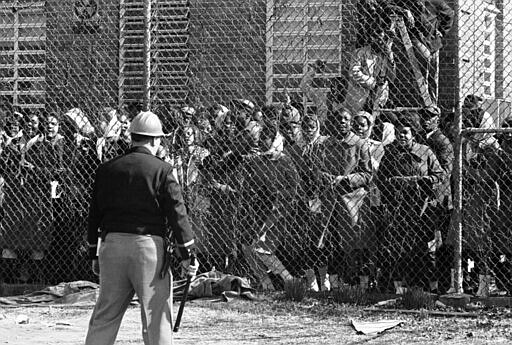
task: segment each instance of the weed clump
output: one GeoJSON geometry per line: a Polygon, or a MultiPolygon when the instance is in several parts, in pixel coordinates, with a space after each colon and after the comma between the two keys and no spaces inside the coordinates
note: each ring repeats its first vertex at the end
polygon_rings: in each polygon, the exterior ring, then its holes
{"type": "Polygon", "coordinates": [[[435,303],[434,299],[430,293],[423,291],[421,288],[415,287],[411,288],[408,288],[404,293],[402,297],[402,304],[405,309],[433,309],[435,303]]]}
{"type": "Polygon", "coordinates": [[[341,303],[345,303],[359,305],[369,305],[369,295],[367,291],[359,286],[351,286],[344,283],[342,286],[336,289],[332,290],[332,298],[334,302],[341,303]]]}
{"type": "Polygon", "coordinates": [[[284,285],[285,299],[297,302],[301,302],[306,297],[307,291],[307,285],[305,280],[301,278],[294,278],[285,282],[284,285]]]}

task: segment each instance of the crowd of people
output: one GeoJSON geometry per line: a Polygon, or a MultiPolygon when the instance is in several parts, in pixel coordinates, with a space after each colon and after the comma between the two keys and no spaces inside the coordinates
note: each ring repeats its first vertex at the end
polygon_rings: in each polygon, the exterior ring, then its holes
{"type": "MultiPolygon", "coordinates": [[[[319,60],[310,66],[299,86],[313,107],[287,98],[283,102],[260,106],[245,98],[207,107],[196,105],[155,110],[162,120],[166,134],[156,155],[172,166],[175,179],[180,184],[196,236],[198,255],[203,270],[217,270],[249,277],[259,288],[272,289],[295,277],[305,277],[311,290],[335,289],[342,284],[358,285],[363,289],[400,290],[405,286],[418,286],[430,291],[446,292],[454,289],[454,263],[453,190],[454,132],[448,117],[436,107],[436,86],[429,82],[424,106],[402,111],[390,111],[390,89],[396,78],[396,25],[388,14],[397,13],[405,18],[422,76],[428,81],[434,79],[430,71],[443,36],[452,28],[453,12],[442,0],[403,2],[363,1],[360,22],[370,28],[360,35],[345,75],[332,79],[329,93],[314,85],[326,64],[319,60]]],[[[98,165],[122,154],[130,147],[129,123],[143,108],[136,103],[124,109],[105,108],[87,115],[78,107],[59,112],[25,113],[3,109],[0,142],[0,247],[2,251],[1,279],[8,281],[49,280],[55,282],[87,277],[86,218],[94,173],[98,165]]],[[[511,255],[510,231],[512,148],[512,136],[475,133],[462,137],[464,168],[463,260],[465,272],[465,290],[480,295],[488,294],[493,277],[499,290],[510,291],[511,255]]],[[[465,127],[495,129],[494,118],[482,108],[482,98],[468,94],[461,109],[465,127]]],[[[508,118],[501,126],[509,127],[512,123],[508,118]]]]}
{"type": "MultiPolygon", "coordinates": [[[[294,277],[305,277],[312,289],[332,289],[343,284],[358,284],[363,288],[397,289],[403,286],[420,286],[428,290],[449,290],[453,282],[453,244],[450,226],[452,207],[451,176],[454,158],[450,127],[439,129],[439,109],[422,109],[375,115],[364,111],[352,113],[342,108],[331,113],[322,121],[314,108],[303,109],[289,102],[261,107],[246,99],[236,99],[225,105],[216,104],[209,108],[189,106],[161,113],[166,135],[157,155],[173,166],[173,172],[182,189],[198,242],[198,254],[203,270],[215,269],[249,277],[262,288],[274,288],[294,277]],[[337,124],[337,132],[326,136],[322,130],[326,122],[337,124]]],[[[94,172],[99,164],[124,153],[130,145],[129,123],[134,114],[105,108],[96,116],[87,116],[76,107],[62,114],[49,113],[42,116],[12,112],[7,114],[1,137],[1,242],[4,280],[36,279],[37,274],[57,280],[82,278],[87,252],[84,243],[86,215],[94,172]],[[33,271],[45,266],[50,268],[39,272],[33,271]]],[[[476,282],[468,280],[466,289],[478,290],[494,276],[502,289],[508,289],[511,282],[506,281],[510,256],[508,213],[511,209],[509,182],[512,152],[511,136],[496,137],[491,134],[472,134],[464,137],[464,246],[465,262],[473,262],[475,267],[466,267],[468,277],[476,276],[476,282]]],[[[462,108],[466,127],[485,127],[489,114],[482,109],[480,97],[468,96],[462,108]]]]}

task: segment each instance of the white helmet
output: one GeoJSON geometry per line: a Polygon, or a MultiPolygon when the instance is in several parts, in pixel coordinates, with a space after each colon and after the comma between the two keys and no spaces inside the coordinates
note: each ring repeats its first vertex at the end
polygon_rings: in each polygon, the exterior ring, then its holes
{"type": "Polygon", "coordinates": [[[149,111],[138,113],[138,115],[132,120],[130,127],[130,133],[148,136],[153,137],[160,137],[164,136],[161,122],[157,115],[149,111]]]}

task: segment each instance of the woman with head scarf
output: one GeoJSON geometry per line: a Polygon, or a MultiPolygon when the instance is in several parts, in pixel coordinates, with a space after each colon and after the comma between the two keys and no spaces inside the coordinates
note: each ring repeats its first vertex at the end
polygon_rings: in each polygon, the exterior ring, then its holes
{"type": "MultiPolygon", "coordinates": [[[[351,115],[346,111],[342,111],[335,116],[340,120],[338,124],[338,138],[331,138],[320,134],[320,122],[316,114],[308,112],[303,120],[302,127],[305,144],[302,148],[300,156],[295,149],[290,151],[301,176],[304,203],[303,212],[310,229],[307,234],[308,242],[307,250],[309,258],[303,262],[307,268],[306,277],[314,276],[311,272],[315,267],[319,272],[321,289],[338,288],[340,278],[348,279],[349,273],[343,261],[351,250],[353,243],[357,241],[358,235],[354,233],[358,218],[359,208],[365,193],[363,187],[369,182],[371,175],[368,152],[362,139],[351,132],[351,115]],[[327,280],[327,270],[330,275],[327,280]]],[[[314,277],[311,281],[314,288],[316,283],[314,277]]]]}
{"type": "MultiPolygon", "coordinates": [[[[285,154],[289,156],[297,171],[299,179],[299,192],[297,200],[296,216],[290,219],[298,219],[305,230],[299,235],[294,235],[295,247],[296,267],[288,267],[294,276],[305,276],[310,289],[317,291],[321,288],[324,290],[328,288],[329,283],[326,276],[326,259],[323,251],[319,250],[316,245],[321,232],[321,221],[320,196],[322,192],[321,176],[318,171],[317,166],[319,166],[320,154],[328,137],[321,134],[320,122],[316,114],[310,110],[300,122],[300,113],[293,107],[285,110],[285,116],[284,121],[298,121],[302,134],[300,141],[288,142],[285,154]],[[320,286],[317,281],[315,272],[319,267],[324,270],[320,274],[320,286]]],[[[289,257],[294,257],[294,252],[289,252],[289,257]]]]}
{"type": "Polygon", "coordinates": [[[216,258],[216,251],[218,239],[218,233],[210,231],[212,227],[210,219],[211,194],[209,190],[209,184],[203,164],[205,160],[210,156],[210,152],[201,145],[201,134],[199,128],[191,124],[179,126],[176,132],[176,148],[170,155],[170,163],[172,166],[172,172],[176,180],[181,187],[183,196],[189,217],[197,239],[199,244],[197,249],[200,263],[207,269],[211,269],[214,266],[221,268],[218,264],[221,260],[216,261],[211,258],[216,258]]]}
{"type": "Polygon", "coordinates": [[[411,287],[416,286],[430,290],[430,282],[434,281],[433,272],[433,261],[430,255],[429,242],[435,238],[435,231],[431,223],[436,215],[432,213],[431,203],[435,198],[434,186],[442,179],[444,172],[432,150],[427,146],[417,143],[416,136],[420,128],[419,116],[415,113],[408,112],[400,114],[396,128],[397,140],[386,147],[377,175],[376,182],[381,194],[381,200],[388,211],[388,226],[384,235],[381,250],[389,252],[389,256],[385,257],[382,269],[385,277],[393,280],[397,289],[402,287],[404,283],[411,287]]]}
{"type": "Polygon", "coordinates": [[[372,169],[375,173],[378,169],[384,152],[384,147],[381,142],[372,138],[371,137],[374,125],[374,116],[369,113],[364,111],[360,111],[354,116],[353,123],[354,132],[361,138],[366,141],[369,151],[371,162],[372,169]]]}
{"type": "Polygon", "coordinates": [[[338,137],[327,140],[321,153],[318,169],[322,179],[324,191],[321,196],[322,204],[322,211],[324,222],[324,241],[320,240],[319,245],[325,245],[328,256],[328,268],[332,284],[336,287],[340,280],[353,284],[360,283],[363,289],[367,288],[367,282],[359,281],[360,271],[357,262],[358,252],[363,240],[360,224],[360,209],[366,197],[368,187],[372,173],[370,163],[369,151],[365,141],[352,132],[352,116],[346,109],[341,109],[335,112],[335,116],[338,120],[338,137]]]}

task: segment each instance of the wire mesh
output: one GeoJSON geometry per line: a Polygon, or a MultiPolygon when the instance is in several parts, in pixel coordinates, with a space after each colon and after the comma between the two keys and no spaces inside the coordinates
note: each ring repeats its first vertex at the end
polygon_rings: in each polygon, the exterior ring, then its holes
{"type": "Polygon", "coordinates": [[[97,165],[122,154],[130,145],[129,122],[143,107],[158,113],[168,134],[158,155],[173,166],[173,174],[181,186],[197,239],[201,271],[216,270],[247,277],[257,289],[280,289],[295,278],[304,278],[313,291],[355,285],[365,290],[400,292],[414,286],[441,293],[459,290],[457,278],[462,272],[464,290],[480,295],[511,292],[510,242],[510,135],[498,128],[509,126],[511,87],[510,59],[511,7],[510,1],[393,0],[335,1],[331,0],[165,1],[110,0],[42,1],[0,1],[0,93],[2,129],[0,178],[2,281],[9,283],[21,282],[56,283],[67,280],[92,279],[85,238],[91,185],[97,165]],[[469,128],[485,128],[492,132],[474,134],[469,128]]]}

